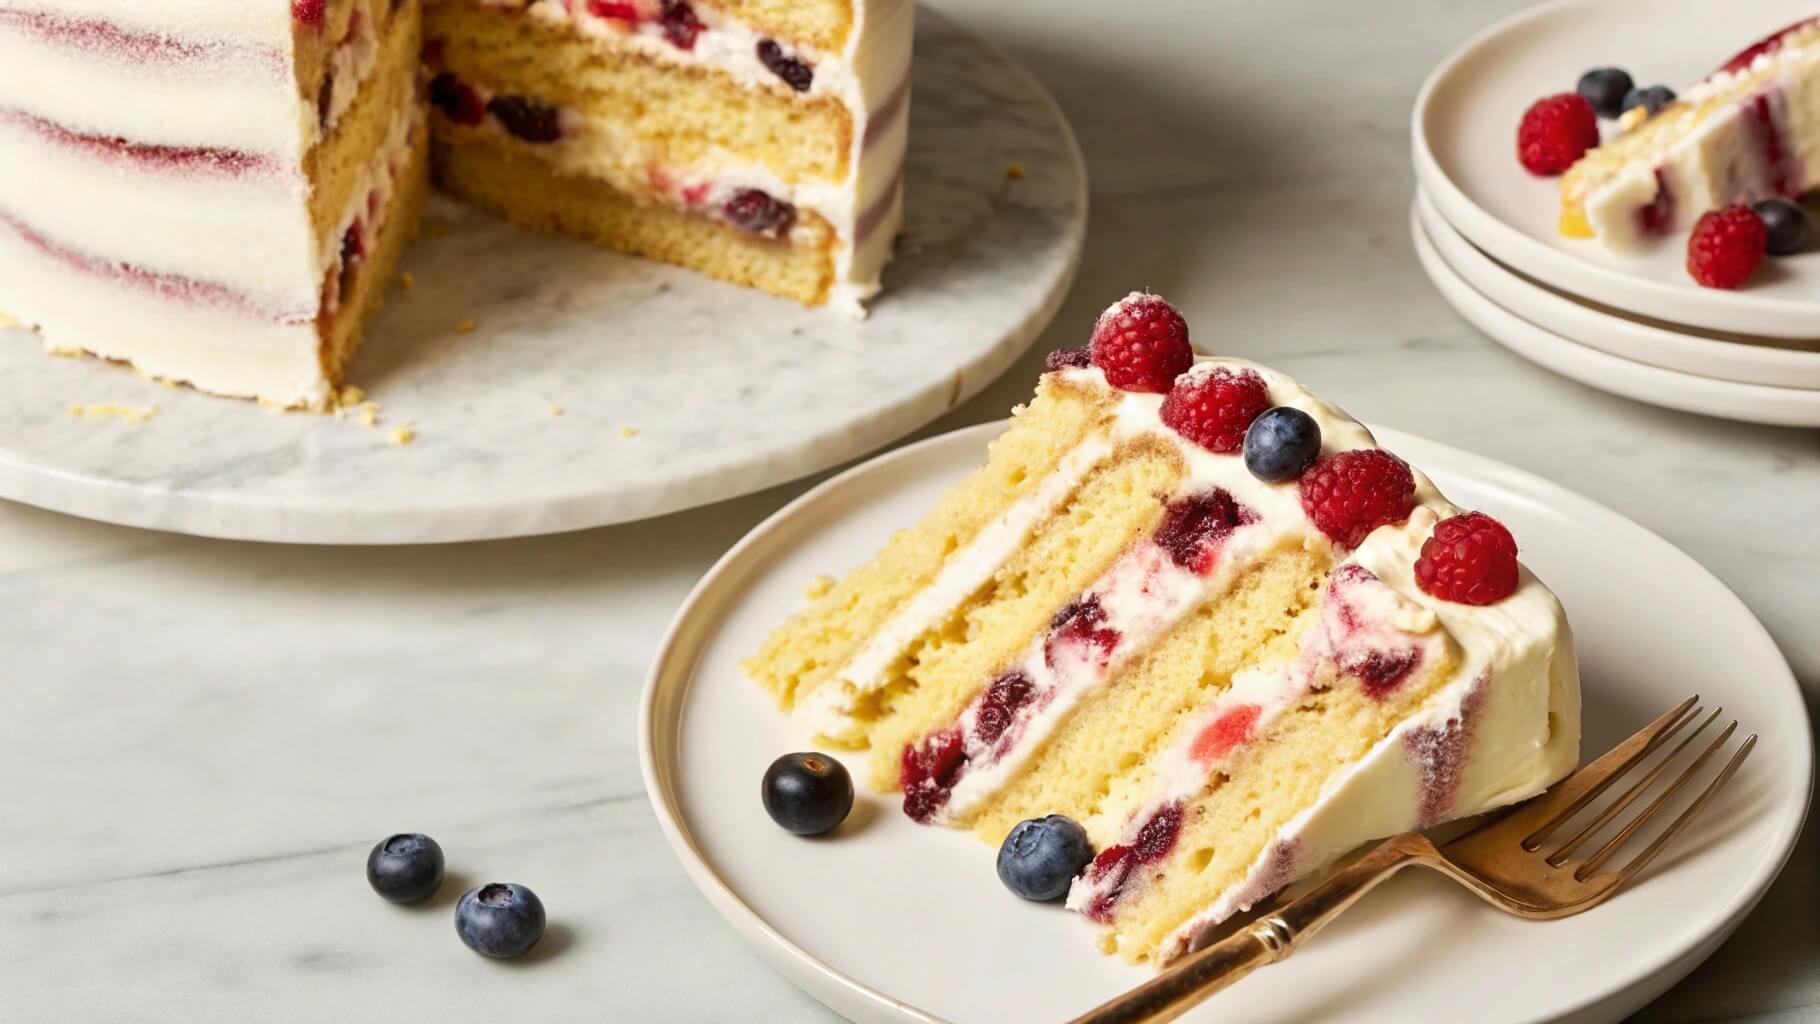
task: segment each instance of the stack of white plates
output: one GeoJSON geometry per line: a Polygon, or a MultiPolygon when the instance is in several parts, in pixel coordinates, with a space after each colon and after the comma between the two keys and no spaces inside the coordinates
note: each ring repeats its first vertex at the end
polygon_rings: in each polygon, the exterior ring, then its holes
{"type": "Polygon", "coordinates": [[[1563,238],[1555,231],[1560,182],[1530,175],[1515,158],[1516,125],[1527,106],[1544,95],[1571,90],[1584,69],[1607,65],[1626,67],[1641,85],[1664,81],[1678,88],[1701,77],[1755,39],[1813,14],[1812,0],[1610,0],[1597,4],[1569,0],[1535,8],[1495,26],[1468,43],[1435,70],[1417,100],[1412,131],[1418,189],[1410,224],[1421,264],[1447,300],[1482,331],[1527,358],[1585,384],[1651,404],[1742,421],[1820,427],[1820,250],[1768,261],[1741,291],[1718,291],[1698,287],[1685,270],[1685,236],[1672,237],[1645,254],[1617,256],[1593,241],[1563,238]]]}

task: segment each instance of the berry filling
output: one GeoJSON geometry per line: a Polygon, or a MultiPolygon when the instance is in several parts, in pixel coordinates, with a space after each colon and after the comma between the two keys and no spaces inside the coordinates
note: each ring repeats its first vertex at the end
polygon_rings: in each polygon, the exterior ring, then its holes
{"type": "Polygon", "coordinates": [[[789,56],[775,40],[765,39],[757,43],[756,52],[761,62],[795,91],[804,92],[809,90],[813,82],[814,74],[809,65],[797,58],[789,56]]]}
{"type": "Polygon", "coordinates": [[[734,194],[722,207],[723,216],[731,223],[745,230],[774,239],[783,237],[795,224],[798,210],[791,204],[777,199],[764,191],[756,189],[743,189],[734,194]]]}
{"type": "Polygon", "coordinates": [[[1182,803],[1171,803],[1159,809],[1136,830],[1129,842],[1108,848],[1098,855],[1085,873],[1085,880],[1099,890],[1084,910],[1095,921],[1109,923],[1115,906],[1125,894],[1133,872],[1140,866],[1158,861],[1167,856],[1174,847],[1181,829],[1183,810],[1182,803]]]}
{"type": "Polygon", "coordinates": [[[666,39],[673,45],[684,50],[693,50],[697,39],[705,27],[696,14],[691,4],[683,0],[662,0],[662,6],[658,19],[666,39]]]}
{"type": "Polygon", "coordinates": [[[1804,28],[1817,23],[1820,19],[1808,18],[1783,28],[1746,48],[1737,54],[1723,66],[1722,70],[1729,72],[1736,72],[1748,69],[1757,57],[1774,52],[1780,49],[1786,37],[1804,28]]]}
{"type": "Polygon", "coordinates": [[[486,108],[509,134],[532,143],[546,143],[558,141],[562,136],[559,112],[555,107],[532,98],[515,95],[498,95],[489,101],[486,108]]]}
{"type": "Polygon", "coordinates": [[[904,810],[909,817],[920,823],[929,823],[946,804],[965,764],[962,733],[958,726],[927,736],[918,743],[905,748],[900,765],[900,781],[904,794],[904,810]]]}
{"type": "Polygon", "coordinates": [[[1238,504],[1226,490],[1215,488],[1209,491],[1177,500],[1166,507],[1163,521],[1155,535],[1155,543],[1168,553],[1175,565],[1199,575],[1206,576],[1212,571],[1223,543],[1238,527],[1258,522],[1257,514],[1238,504]]]}
{"type": "Polygon", "coordinates": [[[487,105],[478,92],[452,73],[443,72],[435,76],[430,85],[430,102],[453,123],[465,126],[477,126],[483,122],[487,113],[487,105]]]}
{"type": "Polygon", "coordinates": [[[1091,593],[1059,610],[1051,621],[1049,634],[1045,643],[1045,662],[1053,670],[1068,662],[1086,663],[1102,669],[1109,663],[1113,651],[1121,639],[1119,631],[1106,627],[1107,616],[1098,594],[1091,593]]]}
{"type": "Polygon", "coordinates": [[[301,24],[311,27],[320,27],[324,22],[328,0],[292,0],[292,10],[293,18],[301,24]]]}
{"type": "Polygon", "coordinates": [[[1262,706],[1255,704],[1241,704],[1224,712],[1196,735],[1190,746],[1190,756],[1196,761],[1208,766],[1250,740],[1262,712],[1262,706]]]}

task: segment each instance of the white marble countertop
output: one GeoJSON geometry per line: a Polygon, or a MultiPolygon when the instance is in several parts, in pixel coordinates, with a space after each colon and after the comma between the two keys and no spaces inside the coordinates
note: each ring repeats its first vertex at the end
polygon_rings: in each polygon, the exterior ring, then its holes
{"type": "MultiPolygon", "coordinates": [[[[383,550],[258,547],[128,531],[0,505],[0,1020],[818,1020],[829,1016],[737,943],[674,865],[639,786],[634,721],[639,685],[656,638],[689,585],[749,527],[802,489],[798,485],[645,524],[530,541],[383,550]],[[450,885],[433,913],[396,910],[363,893],[362,860],[375,839],[398,829],[435,834],[461,880],[523,880],[543,896],[556,928],[530,962],[500,966],[475,959],[452,937],[450,885]]],[[[1077,127],[1092,170],[1094,211],[1082,278],[1056,325],[1011,373],[931,431],[996,418],[1027,393],[1044,349],[1079,342],[1096,309],[1136,285],[1154,288],[1186,306],[1200,344],[1279,365],[1359,415],[1493,456],[1558,480],[1665,534],[1715,571],[1765,619],[1811,692],[1820,692],[1819,446],[1813,432],[1743,426],[1651,409],[1564,381],[1511,355],[1468,328],[1431,290],[1409,251],[1406,115],[1421,77],[1457,42],[1520,3],[1399,0],[1385,6],[1295,2],[1206,6],[1174,0],[1059,5],[1047,0],[941,0],[939,7],[1022,57],[1053,89],[1077,127]]],[[[1820,926],[1812,835],[1741,934],[1641,1020],[1810,1019],[1820,1011],[1820,926]]]]}

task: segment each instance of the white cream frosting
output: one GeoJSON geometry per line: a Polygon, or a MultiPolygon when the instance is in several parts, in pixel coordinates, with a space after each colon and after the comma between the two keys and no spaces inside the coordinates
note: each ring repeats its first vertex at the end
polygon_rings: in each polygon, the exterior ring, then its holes
{"type": "MultiPolygon", "coordinates": [[[[1651,240],[1642,222],[1642,212],[1656,202],[1664,185],[1670,198],[1661,231],[1684,231],[1704,212],[1736,202],[1801,192],[1820,183],[1820,111],[1813,102],[1820,97],[1820,25],[1792,31],[1780,47],[1754,57],[1748,67],[1717,72],[1683,92],[1679,102],[1656,116],[1675,119],[1673,141],[1665,147],[1635,154],[1615,173],[1594,185],[1580,198],[1588,223],[1601,243],[1615,252],[1631,252],[1651,240]],[[1766,158],[1764,114],[1778,137],[1787,181],[1777,188],[1776,170],[1766,158]],[[1702,109],[1748,85],[1748,89],[1714,109],[1702,109]]],[[[1633,109],[1620,124],[1628,130],[1644,119],[1633,109]]]]}
{"type": "MultiPolygon", "coordinates": [[[[1469,816],[1534,795],[1571,770],[1578,758],[1579,716],[1577,667],[1565,618],[1554,596],[1524,569],[1517,592],[1494,605],[1479,607],[1438,600],[1419,589],[1412,566],[1437,522],[1459,512],[1416,470],[1415,512],[1402,524],[1380,527],[1342,560],[1376,576],[1377,587],[1356,598],[1361,616],[1434,654],[1433,644],[1450,642],[1459,648],[1458,668],[1421,713],[1403,722],[1365,757],[1329,781],[1318,800],[1280,831],[1243,882],[1171,939],[1178,952],[1200,930],[1371,839],[1437,823],[1425,802],[1420,760],[1409,755],[1410,737],[1469,717],[1471,733],[1443,817],[1469,816]],[[1282,850],[1294,850],[1293,863],[1284,864],[1282,850]]],[[[1040,636],[1014,664],[1044,696],[1030,703],[1005,733],[1011,745],[964,769],[935,820],[962,817],[1003,786],[1086,696],[1195,608],[1228,588],[1251,563],[1276,550],[1332,547],[1301,509],[1297,485],[1265,483],[1250,474],[1237,454],[1215,454],[1188,441],[1160,422],[1161,395],[1123,393],[1109,431],[1091,436],[1049,481],[1005,510],[984,532],[945,560],[938,582],[888,619],[860,652],[806,699],[800,712],[809,731],[838,738],[862,731],[850,714],[890,680],[893,666],[914,639],[947,618],[1000,568],[1015,549],[1005,539],[1022,538],[1072,491],[1110,445],[1144,435],[1176,445],[1189,469],[1174,498],[1222,489],[1257,518],[1232,529],[1206,575],[1176,565],[1149,539],[1137,541],[1091,588],[1105,614],[1103,625],[1122,636],[1108,661],[1065,654],[1052,669],[1040,636]]],[[[1255,371],[1266,383],[1270,402],[1306,411],[1321,427],[1324,455],[1377,446],[1366,428],[1275,371],[1239,359],[1204,360],[1191,372],[1206,373],[1216,366],[1255,371]]],[[[1266,717],[1281,710],[1310,669],[1275,664],[1239,674],[1226,697],[1201,713],[1203,726],[1237,703],[1258,703],[1266,717]]],[[[1149,811],[1199,790],[1208,776],[1179,749],[1169,753],[1149,811]]],[[[1083,386],[1108,387],[1097,368],[1059,371],[1083,386]]],[[[1079,882],[1069,904],[1081,908],[1093,897],[1079,882]]],[[[1325,638],[1316,630],[1299,641],[1314,652],[1325,638]]],[[[963,733],[971,737],[976,705],[962,716],[963,733]]],[[[1190,743],[1198,728],[1184,730],[1182,744],[1190,743]]]]}

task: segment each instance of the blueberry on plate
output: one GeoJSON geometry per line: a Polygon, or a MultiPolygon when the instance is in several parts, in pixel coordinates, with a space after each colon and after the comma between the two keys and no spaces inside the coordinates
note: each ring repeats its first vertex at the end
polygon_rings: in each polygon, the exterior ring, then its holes
{"type": "Polygon", "coordinates": [[[794,834],[806,836],[821,835],[833,830],[848,816],[854,802],[854,789],[848,772],[839,761],[825,754],[807,752],[789,754],[779,758],[767,769],[762,781],[762,798],[766,810],[777,824],[794,834]]]}
{"type": "Polygon", "coordinates": [[[1775,198],[1761,201],[1755,204],[1753,209],[1765,226],[1768,236],[1767,251],[1770,255],[1779,256],[1791,255],[1803,249],[1808,241],[1809,223],[1805,212],[1800,206],[1786,199],[1775,198]]]}
{"type": "Polygon", "coordinates": [[[1319,425],[1311,416],[1300,410],[1285,405],[1268,409],[1256,418],[1247,430],[1243,445],[1244,458],[1248,470],[1256,477],[1267,482],[1281,482],[1299,477],[1319,456],[1322,440],[1319,425]]]}
{"type": "Polygon", "coordinates": [[[1624,100],[1634,87],[1632,77],[1624,70],[1613,67],[1604,67],[1587,71],[1578,81],[1577,92],[1591,104],[1600,117],[1611,119],[1620,116],[1625,109],[1624,100]]]}
{"type": "Polygon", "coordinates": [[[997,859],[997,872],[1004,885],[1020,897],[1035,901],[1053,901],[1067,895],[1072,880],[1094,860],[1094,851],[1082,825],[1063,815],[1051,815],[1044,818],[1023,821],[1010,832],[1001,846],[997,859]]]}
{"type": "Polygon", "coordinates": [[[1644,107],[1648,115],[1653,116],[1676,99],[1675,91],[1664,85],[1654,85],[1640,89],[1632,89],[1624,98],[1622,102],[1623,112],[1639,106],[1644,107]]]}
{"type": "Polygon", "coordinates": [[[463,943],[477,953],[492,958],[514,958],[527,952],[543,937],[546,921],[545,910],[539,898],[527,887],[513,883],[488,883],[469,890],[458,903],[455,916],[456,930],[463,943]]]}
{"type": "Polygon", "coordinates": [[[443,880],[444,870],[444,856],[440,846],[432,839],[422,834],[396,834],[382,841],[373,848],[367,861],[366,870],[367,879],[373,890],[390,902],[404,904],[420,902],[433,896],[443,880]]]}

